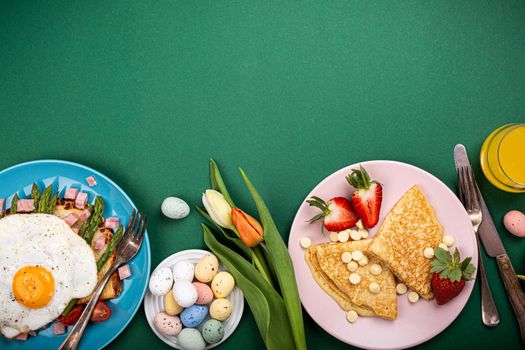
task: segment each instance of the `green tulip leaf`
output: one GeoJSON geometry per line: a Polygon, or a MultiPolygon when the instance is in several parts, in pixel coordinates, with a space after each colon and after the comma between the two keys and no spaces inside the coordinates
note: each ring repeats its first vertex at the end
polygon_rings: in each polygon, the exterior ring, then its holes
{"type": "Polygon", "coordinates": [[[219,170],[216,162],[212,158],[210,161],[210,180],[212,188],[213,189],[220,192],[231,207],[234,209],[235,205],[229,193],[223,180],[219,170]]]}

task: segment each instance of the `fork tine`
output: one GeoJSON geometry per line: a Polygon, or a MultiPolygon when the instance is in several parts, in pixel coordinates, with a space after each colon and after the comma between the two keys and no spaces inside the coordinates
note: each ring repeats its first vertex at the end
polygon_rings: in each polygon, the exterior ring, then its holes
{"type": "Polygon", "coordinates": [[[135,219],[137,212],[134,208],[133,210],[129,220],[124,234],[129,234],[132,232],[132,228],[134,224],[135,219]]]}
{"type": "Polygon", "coordinates": [[[465,204],[467,208],[467,210],[471,211],[474,210],[474,203],[472,189],[471,177],[469,176],[469,172],[467,167],[463,168],[465,179],[465,185],[464,189],[466,194],[466,200],[465,204]]]}
{"type": "Polygon", "coordinates": [[[480,201],[475,183],[474,177],[471,168],[467,168],[468,177],[470,190],[472,194],[472,198],[473,202],[472,205],[472,209],[476,211],[480,210],[480,201]]]}
{"type": "Polygon", "coordinates": [[[464,192],[464,183],[465,181],[463,173],[463,169],[461,166],[458,170],[458,194],[459,198],[462,203],[465,203],[464,192]]]}
{"type": "Polygon", "coordinates": [[[142,219],[140,228],[138,231],[136,237],[135,235],[136,242],[140,245],[142,242],[146,230],[147,218],[145,215],[142,215],[142,219]]]}

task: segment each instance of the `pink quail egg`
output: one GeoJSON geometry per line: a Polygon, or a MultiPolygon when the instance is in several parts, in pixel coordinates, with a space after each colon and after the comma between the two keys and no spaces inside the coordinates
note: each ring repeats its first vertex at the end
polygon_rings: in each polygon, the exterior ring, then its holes
{"type": "Polygon", "coordinates": [[[210,287],[206,284],[199,282],[193,282],[193,284],[197,292],[198,298],[197,296],[196,304],[198,304],[202,305],[211,303],[213,299],[213,293],[210,287]]]}
{"type": "Polygon", "coordinates": [[[510,211],[504,216],[503,221],[504,225],[509,232],[518,237],[525,237],[525,215],[521,212],[517,210],[510,211]]]}
{"type": "Polygon", "coordinates": [[[154,324],[157,330],[163,334],[167,336],[177,336],[181,332],[182,328],[182,324],[178,316],[171,316],[163,312],[159,312],[161,313],[156,314],[154,318],[154,324]]]}

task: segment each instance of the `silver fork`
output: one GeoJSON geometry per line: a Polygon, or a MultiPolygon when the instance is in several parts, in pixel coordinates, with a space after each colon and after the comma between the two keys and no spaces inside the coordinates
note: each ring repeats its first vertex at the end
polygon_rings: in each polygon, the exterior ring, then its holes
{"type": "Polygon", "coordinates": [[[478,251],[478,273],[480,280],[482,307],[482,320],[485,325],[489,327],[496,327],[499,323],[499,314],[493,299],[487,279],[480,248],[480,242],[478,232],[478,228],[482,221],[482,216],[480,200],[471,167],[463,166],[458,169],[458,190],[460,199],[464,205],[473,227],[477,241],[478,251]]]}
{"type": "Polygon", "coordinates": [[[120,242],[117,247],[116,252],[116,258],[114,262],[108,270],[93,292],[93,296],[86,306],[82,314],[69,334],[59,348],[59,350],[72,350],[76,349],[78,345],[97,302],[106,284],[113,273],[119,266],[133,258],[139,251],[143,240],[147,221],[145,216],[139,212],[133,210],[125,232],[122,237],[120,242]]]}

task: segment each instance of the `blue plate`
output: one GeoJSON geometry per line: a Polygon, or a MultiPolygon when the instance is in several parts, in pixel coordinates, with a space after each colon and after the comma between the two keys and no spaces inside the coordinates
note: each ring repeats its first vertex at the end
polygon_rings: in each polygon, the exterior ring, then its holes
{"type": "MultiPolygon", "coordinates": [[[[102,174],[88,167],[71,162],[56,160],[39,160],[16,165],[0,172],[0,198],[6,198],[5,207],[10,207],[11,200],[14,194],[18,193],[21,198],[29,198],[32,185],[35,181],[42,191],[49,184],[53,184],[53,192],[59,191],[61,197],[67,187],[75,187],[88,194],[88,201],[92,202],[97,195],[101,196],[105,203],[104,217],[117,216],[124,225],[128,222],[131,213],[135,206],[131,200],[118,185],[102,174]],[[89,187],[84,179],[93,175],[99,184],[93,187],[89,187]]],[[[108,302],[112,312],[111,317],[105,322],[88,325],[79,347],[80,350],[87,350],[100,349],[106,346],[122,332],[131,320],[139,308],[146,292],[150,267],[150,249],[148,237],[146,233],[141,250],[135,258],[129,262],[133,276],[123,280],[122,292],[120,296],[108,302]]],[[[54,335],[52,326],[38,332],[36,337],[28,337],[28,341],[8,341],[0,335],[0,349],[26,350],[39,349],[57,349],[67,335],[54,335]]]]}

